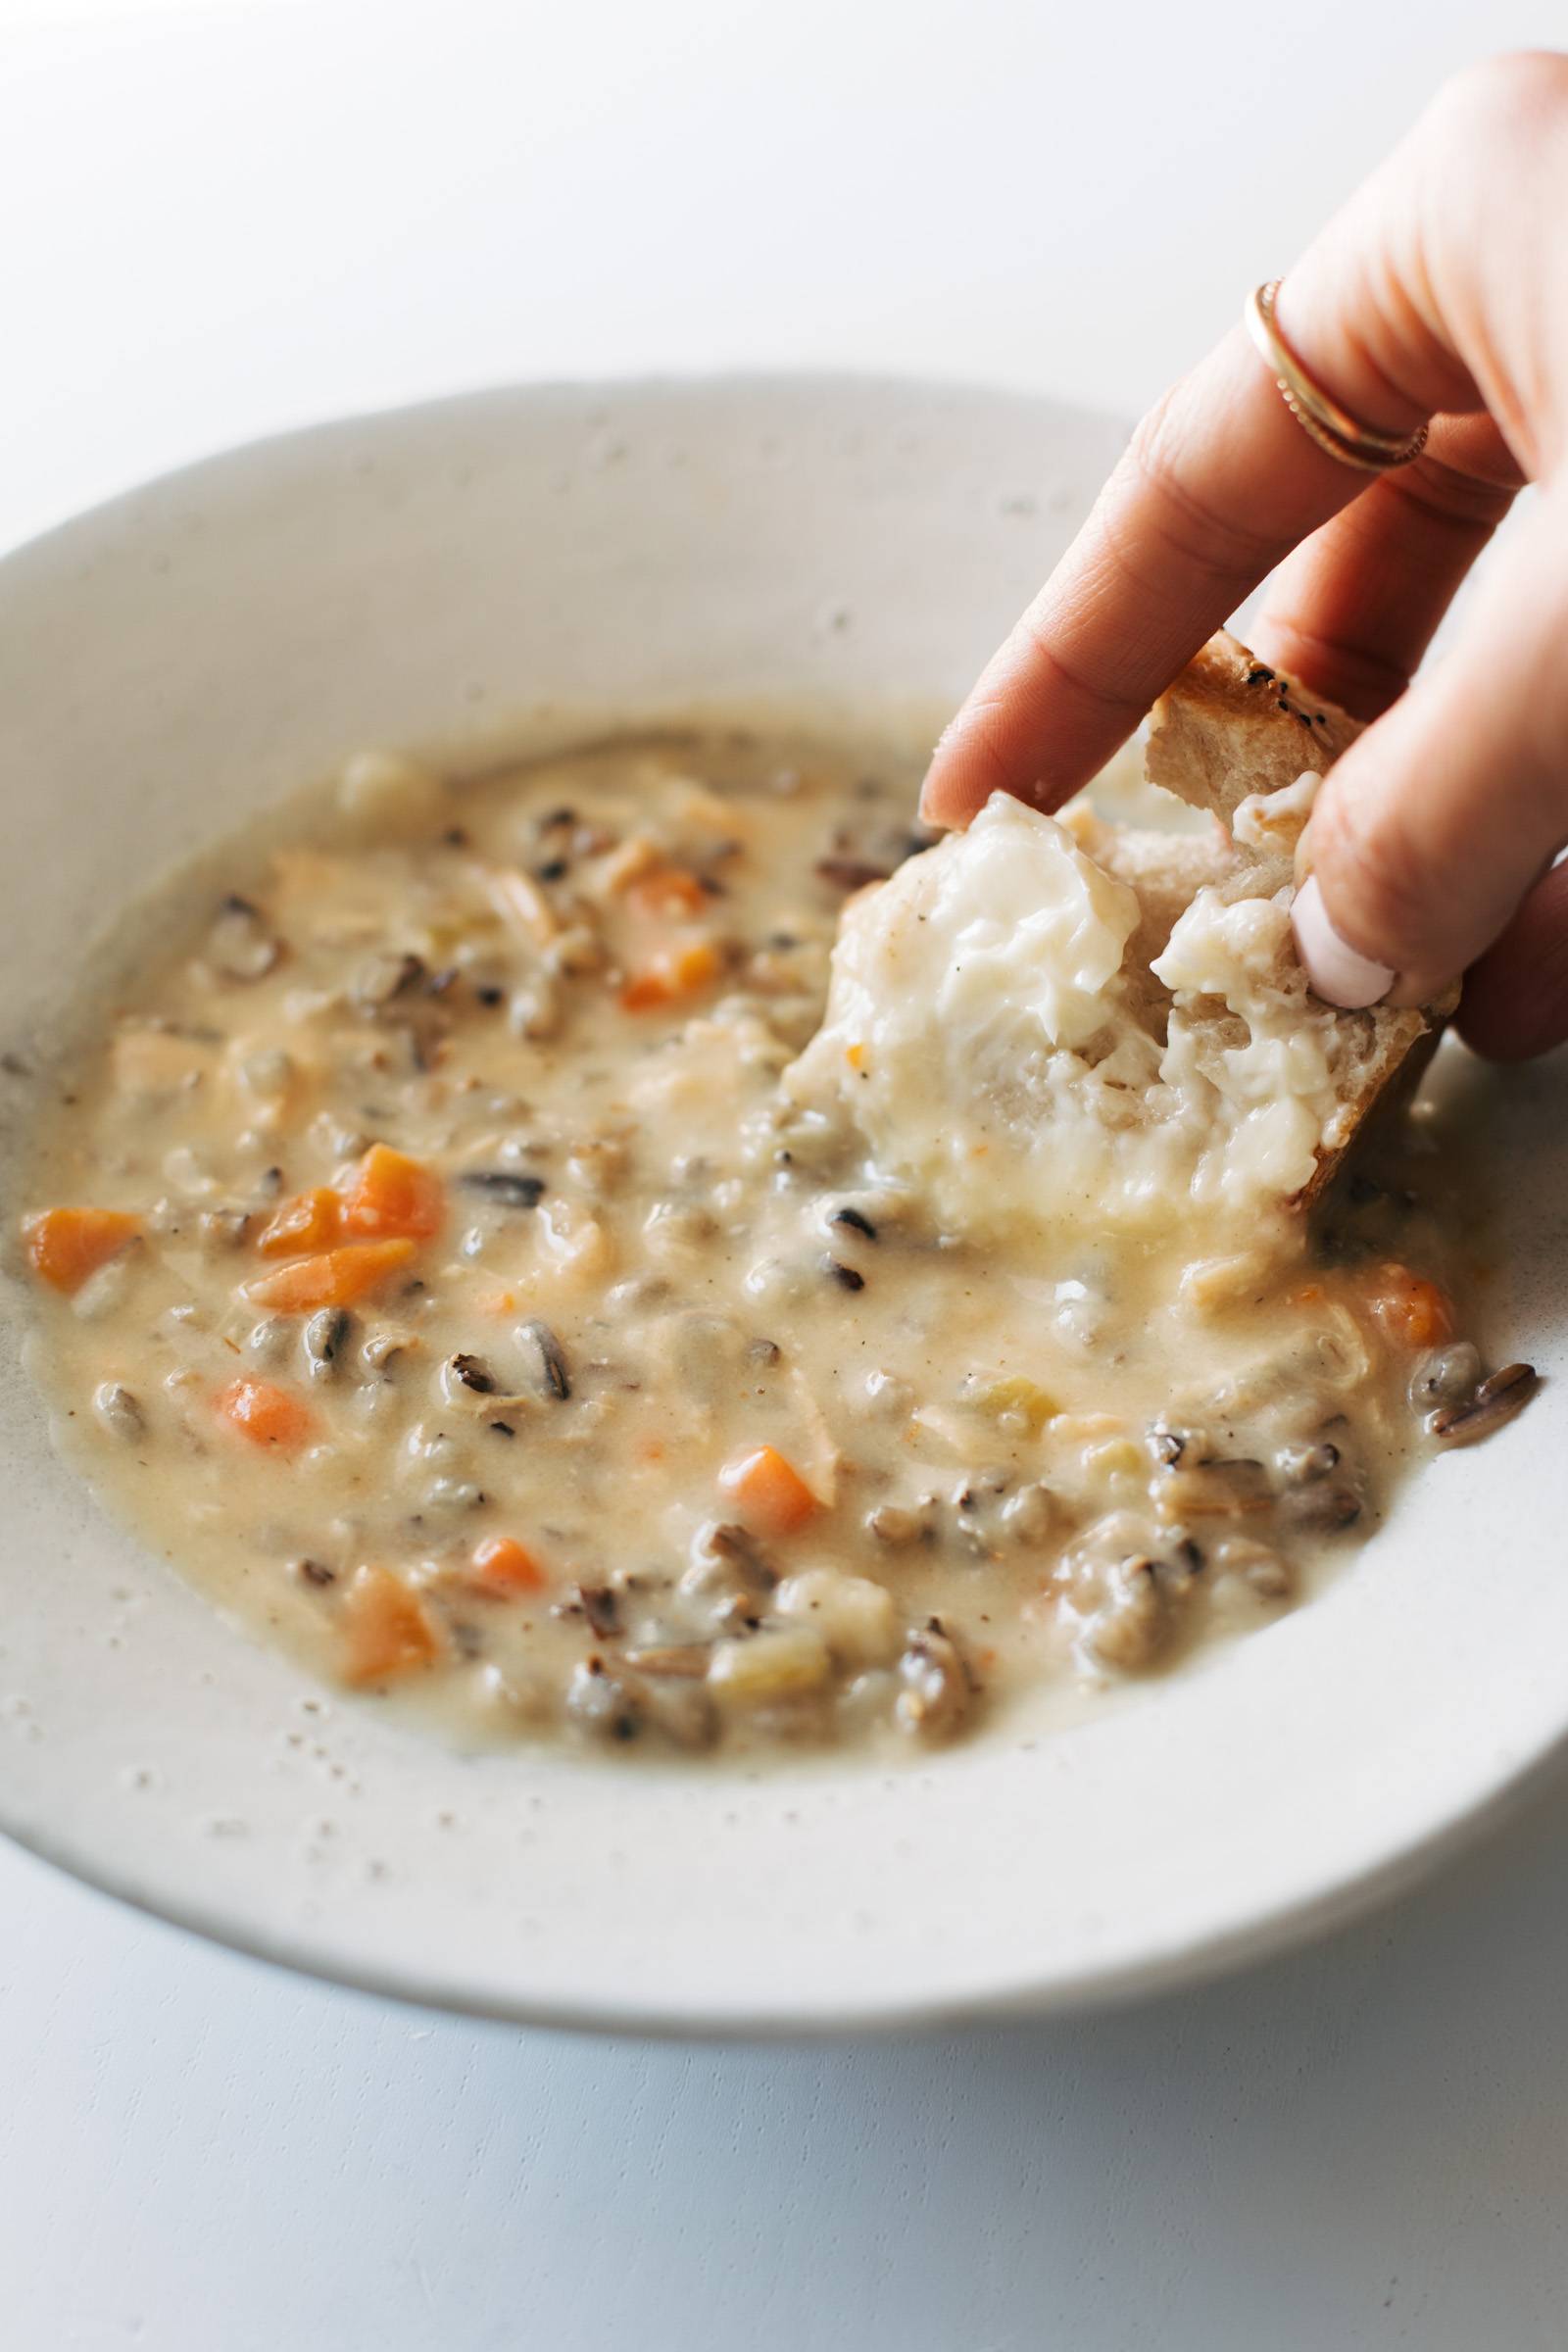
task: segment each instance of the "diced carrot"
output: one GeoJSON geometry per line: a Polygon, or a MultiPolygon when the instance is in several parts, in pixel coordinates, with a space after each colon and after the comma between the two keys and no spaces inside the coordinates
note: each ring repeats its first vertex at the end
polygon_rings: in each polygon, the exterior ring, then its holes
{"type": "Polygon", "coordinates": [[[281,1205],[258,1238],[259,1250],[269,1256],[294,1256],[326,1249],[337,1241],[341,1232],[343,1205],[340,1196],[328,1187],[317,1187],[300,1194],[281,1205]]]}
{"type": "Polygon", "coordinates": [[[366,1565],[357,1570],[344,1594],[342,1609],[342,1647],[339,1670],[344,1681],[354,1685],[375,1684],[427,1667],[437,1658],[440,1646],[435,1627],[418,1596],[386,1567],[366,1565]]]}
{"type": "Polygon", "coordinates": [[[549,1579],[540,1563],[521,1544],[509,1537],[492,1537],[479,1542],[471,1556],[471,1568],[476,1581],[496,1591],[536,1592],[545,1589],[549,1579]]]}
{"type": "Polygon", "coordinates": [[[68,1295],[76,1292],[93,1273],[126,1248],[140,1233],[139,1219],[126,1212],[93,1208],[61,1206],[24,1218],[22,1228],[28,1259],[36,1275],[53,1288],[68,1295]]]}
{"type": "Polygon", "coordinates": [[[1286,1304],[1301,1307],[1321,1304],[1327,1296],[1322,1284],[1312,1283],[1303,1286],[1287,1295],[1286,1304]]]}
{"type": "Polygon", "coordinates": [[[426,1241],[440,1229],[445,1213],[445,1191],[440,1177],[431,1168],[382,1144],[376,1144],[367,1152],[354,1173],[343,1206],[343,1229],[346,1234],[363,1239],[403,1238],[426,1241]]]}
{"type": "Polygon", "coordinates": [[[256,1303],[284,1313],[308,1313],[321,1307],[353,1304],[407,1265],[415,1253],[415,1244],[407,1238],[350,1244],[287,1263],[244,1286],[244,1297],[256,1303]]]}
{"type": "Polygon", "coordinates": [[[817,1508],[816,1497],[792,1464],[771,1446],[764,1446],[725,1466],[719,1473],[719,1486],[751,1527],[765,1534],[783,1535],[802,1525],[817,1508]]]}
{"type": "Polygon", "coordinates": [[[718,977],[722,961],[711,940],[685,937],[658,951],[627,979],[620,996],[622,1008],[635,1011],[664,1006],[701,993],[718,977]]]}
{"type": "Polygon", "coordinates": [[[666,918],[702,913],[710,909],[710,896],[698,876],[687,869],[674,866],[659,866],[630,882],[625,894],[628,905],[644,915],[666,918]]]}
{"type": "Polygon", "coordinates": [[[1450,1302],[1437,1284],[1396,1262],[1386,1262],[1377,1268],[1365,1299],[1374,1319],[1388,1338],[1411,1349],[1433,1347],[1451,1337],[1454,1322],[1450,1302]]]}
{"type": "Polygon", "coordinates": [[[291,1452],[308,1443],[317,1428],[315,1415],[305,1403],[272,1383],[249,1379],[236,1381],[220,1393],[216,1400],[219,1413],[239,1433],[256,1446],[291,1452]]]}

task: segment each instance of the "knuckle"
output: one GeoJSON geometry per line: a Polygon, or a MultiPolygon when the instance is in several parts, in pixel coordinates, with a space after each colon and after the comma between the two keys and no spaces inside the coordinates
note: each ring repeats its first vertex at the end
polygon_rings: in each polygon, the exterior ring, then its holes
{"type": "Polygon", "coordinates": [[[1553,51],[1504,52],[1473,62],[1454,74],[1442,86],[1431,112],[1446,132],[1457,122],[1471,135],[1477,134],[1512,144],[1522,135],[1538,134],[1568,122],[1568,57],[1553,51]]]}
{"type": "MultiPolygon", "coordinates": [[[[1142,496],[1139,501],[1140,523],[1156,537],[1161,554],[1215,579],[1250,578],[1273,563],[1279,553],[1278,535],[1260,532],[1226,514],[1193,489],[1172,440],[1169,396],[1147,415],[1134,434],[1124,461],[1135,473],[1142,496]]],[[[1117,560],[1131,572],[1137,560],[1122,537],[1112,540],[1117,560]]]]}
{"type": "Polygon", "coordinates": [[[1144,712],[1143,697],[1125,692],[1112,664],[1091,665],[1086,660],[1071,658],[1057,639],[1054,623],[1036,608],[1030,608],[1018,625],[1018,640],[1025,653],[1030,671],[1043,687],[1058,693],[1060,689],[1132,728],[1144,712]]]}
{"type": "Polygon", "coordinates": [[[1507,512],[1520,481],[1515,468],[1514,480],[1490,478],[1427,452],[1401,472],[1384,477],[1386,491],[1442,526],[1453,526],[1465,532],[1495,526],[1507,512]]]}
{"type": "Polygon", "coordinates": [[[1428,450],[1410,470],[1419,474],[1424,467],[1440,469],[1443,475],[1476,486],[1476,494],[1494,493],[1503,505],[1531,478],[1494,416],[1487,410],[1464,416],[1441,416],[1434,419],[1428,450]]]}

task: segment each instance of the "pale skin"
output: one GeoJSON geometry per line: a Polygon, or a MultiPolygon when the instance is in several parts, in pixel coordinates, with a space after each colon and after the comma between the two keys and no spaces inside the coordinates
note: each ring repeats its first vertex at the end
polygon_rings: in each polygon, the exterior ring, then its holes
{"type": "Polygon", "coordinates": [[[1075,543],[979,679],[935,753],[921,806],[931,821],[962,826],[999,787],[1049,809],[1086,783],[1215,626],[1278,564],[1264,614],[1249,631],[1253,648],[1372,723],[1325,783],[1308,829],[1320,925],[1298,924],[1308,971],[1337,1002],[1419,1001],[1465,972],[1461,1030],[1481,1052],[1515,1059],[1568,1039],[1568,863],[1550,864],[1568,837],[1568,56],[1540,53],[1490,60],[1447,84],[1403,142],[1285,274],[1276,313],[1280,329],[1319,383],[1367,427],[1399,434],[1433,417],[1427,451],[1411,466],[1375,477],[1346,467],[1301,432],[1241,324],[1145,417],[1075,543]],[[1427,644],[1470,567],[1526,483],[1537,493],[1478,588],[1446,656],[1414,678],[1427,644]]]}

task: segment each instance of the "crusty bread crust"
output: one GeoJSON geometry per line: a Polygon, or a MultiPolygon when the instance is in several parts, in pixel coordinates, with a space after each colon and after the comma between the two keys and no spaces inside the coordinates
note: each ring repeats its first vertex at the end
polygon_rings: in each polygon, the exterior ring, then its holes
{"type": "Polygon", "coordinates": [[[1319,1152],[1315,1173],[1292,1206],[1307,1211],[1324,1197],[1343,1166],[1352,1146],[1365,1134],[1395,1117],[1412,1099],[1438,1046],[1446,1017],[1429,1019],[1417,1014],[1420,1025],[1409,1044],[1396,1050],[1393,1038],[1383,1038],[1375,1074],[1365,1080],[1356,1098],[1346,1105],[1348,1127],[1342,1142],[1319,1152]]]}
{"type": "Polygon", "coordinates": [[[1197,807],[1211,809],[1229,827],[1242,799],[1286,788],[1306,771],[1323,773],[1362,730],[1360,724],[1329,700],[1315,695],[1285,673],[1261,662],[1237,639],[1222,630],[1209,640],[1152,710],[1146,762],[1149,779],[1197,807]]]}

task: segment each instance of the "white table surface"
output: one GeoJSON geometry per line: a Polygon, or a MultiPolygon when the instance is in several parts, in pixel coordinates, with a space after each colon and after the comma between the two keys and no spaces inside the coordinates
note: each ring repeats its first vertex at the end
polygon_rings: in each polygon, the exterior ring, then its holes
{"type": "MultiPolygon", "coordinates": [[[[897,2043],[760,2051],[585,2043],[425,2016],[286,1978],[133,1917],[0,1848],[0,2341],[12,2352],[481,2352],[486,2348],[908,2352],[1537,2352],[1568,2342],[1568,1775],[1558,1774],[1515,1822],[1413,1898],[1330,1943],[1203,1991],[1086,2022],[897,2043]]],[[[1050,388],[1130,412],[1223,326],[1249,284],[1278,269],[1446,69],[1478,47],[1562,38],[1561,0],[1251,10],[991,0],[628,0],[150,6],[0,0],[0,547],[143,474],[277,425],[502,377],[786,363],[944,371],[1050,388]]]]}

